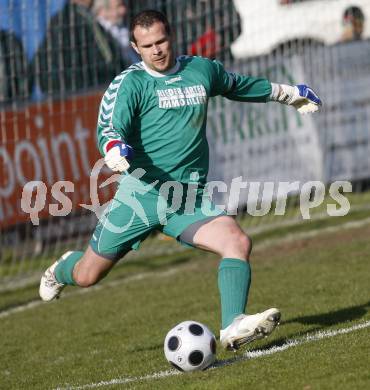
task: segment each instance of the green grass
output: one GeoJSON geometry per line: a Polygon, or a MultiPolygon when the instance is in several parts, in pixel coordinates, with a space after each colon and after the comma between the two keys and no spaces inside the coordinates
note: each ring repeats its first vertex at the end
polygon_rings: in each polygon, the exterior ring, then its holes
{"type": "MultiPolygon", "coordinates": [[[[60,301],[42,304],[30,309],[0,318],[0,389],[48,389],[89,384],[120,378],[141,377],[170,369],[164,358],[162,345],[165,334],[175,323],[188,319],[204,322],[218,335],[219,325],[219,300],[217,288],[217,257],[200,251],[191,250],[150,260],[139,259],[117,268],[95,289],[85,290],[69,287],[60,301]]],[[[252,259],[253,279],[248,309],[252,313],[275,305],[283,311],[282,325],[269,337],[250,345],[249,350],[262,349],[284,345],[287,340],[303,338],[307,333],[345,328],[370,320],[370,292],[369,281],[370,225],[359,228],[343,230],[333,233],[318,232],[316,237],[287,242],[279,241],[268,248],[258,244],[265,238],[259,234],[252,259]]],[[[237,359],[243,355],[243,350],[235,354],[218,349],[218,361],[228,361],[228,365],[205,371],[107,386],[101,388],[118,389],[124,388],[147,389],[304,389],[370,389],[369,361],[370,327],[355,332],[303,344],[278,353],[253,359],[237,359]]],[[[0,313],[13,306],[37,298],[37,287],[0,295],[0,313]]],[[[293,233],[296,228],[280,231],[280,236],[293,233]]],[[[314,227],[319,228],[331,226],[328,222],[314,227]]]]}

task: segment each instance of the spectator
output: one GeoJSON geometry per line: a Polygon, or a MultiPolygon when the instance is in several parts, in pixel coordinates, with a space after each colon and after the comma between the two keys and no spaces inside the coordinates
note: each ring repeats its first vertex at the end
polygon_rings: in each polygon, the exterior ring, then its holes
{"type": "Polygon", "coordinates": [[[55,15],[65,4],[67,0],[60,0],[52,2],[49,0],[20,0],[0,0],[0,102],[7,104],[15,101],[19,102],[34,96],[34,90],[33,85],[34,79],[32,70],[28,69],[29,63],[31,63],[38,47],[45,37],[48,22],[49,18],[55,15]]]}
{"type": "Polygon", "coordinates": [[[133,63],[139,61],[139,57],[132,48],[129,39],[129,32],[124,23],[125,17],[127,13],[127,8],[122,0],[95,0],[92,9],[96,19],[104,29],[114,37],[119,44],[121,49],[121,54],[126,63],[132,64],[133,63]]]}
{"type": "Polygon", "coordinates": [[[194,56],[199,55],[214,59],[220,51],[220,36],[215,30],[215,25],[214,14],[216,11],[214,2],[210,0],[201,0],[200,2],[192,0],[186,3],[186,10],[185,12],[187,20],[187,33],[194,38],[187,48],[187,53],[194,56]]]}
{"type": "Polygon", "coordinates": [[[209,28],[200,36],[192,43],[190,45],[188,51],[190,55],[194,56],[198,55],[206,57],[213,59],[216,57],[216,53],[220,50],[219,37],[217,33],[211,28],[209,28]]]}
{"type": "MultiPolygon", "coordinates": [[[[176,24],[178,42],[182,40],[184,44],[178,51],[186,52],[191,55],[198,55],[207,57],[212,59],[216,58],[222,61],[226,61],[231,59],[230,45],[240,33],[240,20],[232,1],[222,0],[190,0],[183,3],[183,13],[179,13],[173,8],[171,14],[180,16],[176,24]]],[[[174,7],[178,6],[177,3],[174,7]]]]}
{"type": "Polygon", "coordinates": [[[345,42],[356,40],[361,40],[364,29],[364,25],[365,19],[364,15],[362,11],[359,7],[355,6],[349,6],[345,11],[343,15],[343,22],[344,28],[341,40],[345,42]]]}
{"type": "Polygon", "coordinates": [[[48,94],[72,92],[106,84],[127,65],[121,57],[119,45],[110,34],[105,31],[95,19],[90,10],[93,0],[69,0],[61,10],[52,17],[49,23],[45,39],[41,44],[33,61],[32,68],[42,92],[48,94]]]}
{"type": "Polygon", "coordinates": [[[16,99],[19,100],[23,100],[29,96],[30,82],[30,77],[27,77],[27,63],[22,43],[13,32],[9,31],[0,30],[0,104],[7,104],[16,99]]]}

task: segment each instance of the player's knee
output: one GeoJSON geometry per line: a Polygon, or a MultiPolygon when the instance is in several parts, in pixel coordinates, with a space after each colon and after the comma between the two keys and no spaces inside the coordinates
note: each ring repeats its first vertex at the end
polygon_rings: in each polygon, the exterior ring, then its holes
{"type": "Polygon", "coordinates": [[[233,231],[229,238],[228,243],[224,248],[224,252],[237,254],[241,258],[248,258],[251,252],[252,248],[252,242],[249,236],[242,231],[238,229],[238,230],[233,231]]]}
{"type": "Polygon", "coordinates": [[[74,273],[73,277],[76,284],[81,287],[88,287],[92,286],[98,282],[101,279],[98,274],[96,274],[89,272],[77,272],[76,274],[74,273]]]}
{"type": "Polygon", "coordinates": [[[251,252],[252,248],[252,241],[250,237],[246,234],[245,233],[241,233],[237,239],[238,245],[241,251],[245,254],[246,258],[248,258],[251,252]]]}

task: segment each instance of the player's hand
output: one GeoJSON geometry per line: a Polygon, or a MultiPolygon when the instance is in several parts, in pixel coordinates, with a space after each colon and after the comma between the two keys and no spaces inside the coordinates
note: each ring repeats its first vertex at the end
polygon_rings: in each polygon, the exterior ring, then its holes
{"type": "Polygon", "coordinates": [[[117,172],[123,172],[127,170],[130,166],[128,160],[131,160],[133,157],[133,151],[132,147],[128,145],[118,141],[109,149],[104,158],[106,164],[112,171],[117,172]]]}
{"type": "Polygon", "coordinates": [[[313,91],[313,89],[304,84],[299,84],[294,87],[294,93],[291,101],[289,104],[295,107],[299,113],[304,114],[317,112],[322,104],[321,98],[320,100],[319,96],[313,91]]]}

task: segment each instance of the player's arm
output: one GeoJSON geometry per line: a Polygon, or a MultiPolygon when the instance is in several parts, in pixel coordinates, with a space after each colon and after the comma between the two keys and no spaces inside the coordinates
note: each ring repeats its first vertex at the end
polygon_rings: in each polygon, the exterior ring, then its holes
{"type": "Polygon", "coordinates": [[[130,134],[132,128],[132,124],[138,100],[137,92],[131,85],[129,80],[122,80],[120,84],[115,83],[116,78],[111,84],[103,96],[100,107],[97,130],[97,140],[99,151],[104,157],[105,162],[110,169],[116,172],[125,172],[130,166],[129,162],[133,157],[133,149],[126,141],[130,134]]]}
{"type": "Polygon", "coordinates": [[[213,60],[213,79],[214,91],[213,95],[221,95],[231,100],[251,102],[261,102],[276,101],[283,104],[290,105],[297,109],[302,114],[309,113],[317,111],[322,104],[321,100],[315,92],[309,87],[305,85],[301,85],[291,86],[283,84],[271,83],[268,79],[251,77],[229,72],[227,72],[219,62],[213,60]]]}
{"type": "Polygon", "coordinates": [[[249,102],[268,102],[272,91],[271,83],[267,79],[246,76],[226,71],[220,62],[207,60],[210,67],[211,79],[211,96],[221,95],[231,100],[249,102]]]}

